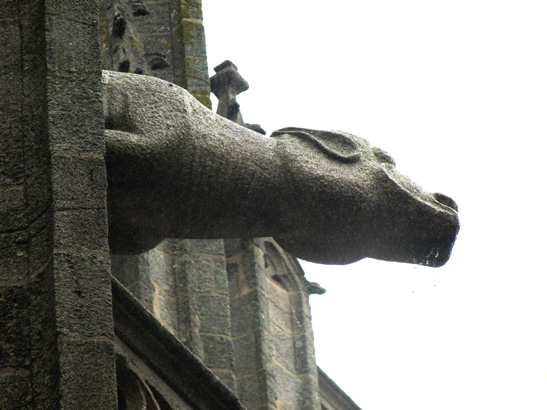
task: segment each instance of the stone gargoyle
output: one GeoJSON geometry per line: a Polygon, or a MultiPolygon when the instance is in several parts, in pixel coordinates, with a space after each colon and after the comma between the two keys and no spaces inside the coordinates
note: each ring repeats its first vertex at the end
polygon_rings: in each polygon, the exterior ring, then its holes
{"type": "Polygon", "coordinates": [[[459,228],[456,203],[446,195],[425,192],[417,185],[396,171],[394,161],[388,154],[356,136],[346,133],[287,127],[266,137],[214,114],[180,87],[153,77],[104,71],[103,79],[108,197],[109,242],[112,253],[140,253],[152,248],[165,238],[232,238],[273,236],[280,245],[294,256],[313,262],[329,264],[347,264],[366,257],[440,267],[448,260],[459,228]]]}

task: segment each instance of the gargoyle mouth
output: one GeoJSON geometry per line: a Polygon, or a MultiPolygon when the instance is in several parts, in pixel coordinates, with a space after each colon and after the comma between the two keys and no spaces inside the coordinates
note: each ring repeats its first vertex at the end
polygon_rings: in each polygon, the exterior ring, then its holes
{"type": "Polygon", "coordinates": [[[422,243],[419,247],[423,249],[421,252],[416,252],[415,255],[421,255],[421,257],[414,257],[412,263],[430,267],[439,267],[444,265],[449,260],[456,237],[457,233],[452,236],[437,240],[429,244],[427,243],[422,243]]]}

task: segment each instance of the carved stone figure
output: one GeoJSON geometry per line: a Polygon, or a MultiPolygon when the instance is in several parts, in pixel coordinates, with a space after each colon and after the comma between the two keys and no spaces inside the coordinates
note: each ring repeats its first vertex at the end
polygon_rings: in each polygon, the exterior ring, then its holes
{"type": "Polygon", "coordinates": [[[109,240],[112,252],[139,253],[150,249],[167,237],[195,239],[202,238],[274,237],[283,248],[295,256],[310,261],[329,264],[346,264],[366,257],[434,266],[442,266],[448,259],[459,228],[456,203],[445,195],[426,192],[395,170],[395,163],[388,154],[364,140],[348,133],[291,128],[282,129],[266,137],[212,113],[182,88],[155,78],[123,73],[103,72],[108,184],[109,240]]]}

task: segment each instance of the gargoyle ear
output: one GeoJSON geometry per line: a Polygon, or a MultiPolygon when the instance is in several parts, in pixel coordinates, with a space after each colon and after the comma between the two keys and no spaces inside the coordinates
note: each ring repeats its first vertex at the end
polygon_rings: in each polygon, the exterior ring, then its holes
{"type": "Polygon", "coordinates": [[[361,157],[357,143],[350,137],[339,132],[314,130],[302,128],[290,127],[278,130],[272,133],[270,137],[277,138],[284,136],[291,136],[303,139],[311,142],[315,145],[328,156],[339,161],[349,163],[357,162],[361,157]]]}

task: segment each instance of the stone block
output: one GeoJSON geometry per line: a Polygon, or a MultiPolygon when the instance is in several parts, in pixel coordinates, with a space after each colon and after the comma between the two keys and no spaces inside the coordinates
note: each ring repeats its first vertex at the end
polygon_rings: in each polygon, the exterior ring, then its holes
{"type": "Polygon", "coordinates": [[[32,180],[38,179],[43,180],[47,179],[49,185],[50,173],[50,161],[49,140],[47,130],[47,102],[45,94],[45,79],[38,75],[31,79],[25,77],[25,87],[28,86],[34,87],[34,91],[27,96],[23,97],[23,104],[22,115],[25,120],[22,125],[22,131],[24,136],[22,140],[25,158],[25,176],[32,180]],[[28,81],[32,82],[29,86],[28,81]]]}
{"type": "Polygon", "coordinates": [[[25,190],[23,185],[10,185],[6,186],[0,186],[0,232],[19,230],[24,229],[27,225],[27,205],[25,195],[25,190]]]}
{"type": "Polygon", "coordinates": [[[235,393],[237,390],[236,381],[235,377],[233,373],[228,371],[224,372],[216,371],[215,374],[222,382],[229,389],[233,392],[235,393]]]}
{"type": "Polygon", "coordinates": [[[177,16],[173,15],[173,19],[180,18],[201,19],[203,18],[202,9],[202,4],[201,0],[176,0],[176,3],[178,3],[177,16]]]}
{"type": "Polygon", "coordinates": [[[25,229],[22,231],[18,231],[0,234],[0,283],[5,284],[20,284],[25,281],[29,273],[28,233],[25,229]]]}
{"type": "Polygon", "coordinates": [[[304,334],[302,335],[293,335],[293,341],[294,351],[293,355],[295,367],[297,373],[306,373],[313,374],[315,373],[316,363],[314,348],[314,343],[313,339],[310,335],[304,334]]]}
{"type": "Polygon", "coordinates": [[[48,14],[58,15],[61,18],[78,23],[86,24],[94,26],[98,24],[98,2],[95,1],[81,0],[61,1],[47,0],[45,2],[48,14]]]}
{"type": "MultiPolygon", "coordinates": [[[[20,184],[23,182],[25,171],[24,139],[22,134],[21,115],[17,98],[13,98],[8,95],[4,97],[11,100],[11,106],[1,105],[2,115],[2,129],[0,132],[0,187],[10,184],[20,184]]],[[[13,80],[13,76],[0,78],[0,87],[7,89],[14,86],[13,80]]]]}
{"type": "Polygon", "coordinates": [[[147,2],[146,5],[149,14],[134,17],[133,22],[136,30],[140,33],[167,33],[171,31],[170,7],[168,2],[147,2]]]}
{"type": "Polygon", "coordinates": [[[190,258],[185,266],[185,273],[193,278],[193,285],[191,291],[200,294],[213,294],[213,282],[214,272],[210,256],[202,254],[195,254],[190,256],[190,258]]]}
{"type": "Polygon", "coordinates": [[[230,307],[232,316],[231,323],[232,336],[235,337],[243,335],[253,331],[256,329],[261,328],[266,330],[270,330],[270,319],[268,305],[268,299],[261,291],[254,289],[248,293],[237,298],[232,298],[230,302],[230,307]]]}
{"type": "Polygon", "coordinates": [[[199,316],[201,324],[200,332],[209,334],[229,336],[231,327],[230,320],[230,307],[228,298],[220,296],[199,296],[197,299],[198,302],[199,316]]]}
{"type": "Polygon", "coordinates": [[[21,0],[17,3],[19,3],[19,14],[23,20],[30,14],[38,10],[42,13],[44,13],[45,7],[44,9],[45,4],[44,0],[21,0]]]}
{"type": "Polygon", "coordinates": [[[13,24],[17,25],[19,20],[19,14],[20,0],[7,0],[2,3],[2,7],[0,9],[0,24],[6,24],[4,25],[13,24]]]}
{"type": "Polygon", "coordinates": [[[153,313],[154,311],[154,288],[153,284],[149,281],[142,281],[126,287],[139,301],[147,310],[153,313]]]}
{"type": "Polygon", "coordinates": [[[113,335],[112,322],[112,308],[109,260],[107,253],[72,253],[55,251],[54,255],[55,277],[55,291],[57,324],[58,332],[65,335],[78,335],[82,337],[94,337],[103,336],[111,339],[113,335]]]}
{"type": "Polygon", "coordinates": [[[193,269],[193,263],[188,253],[181,254],[173,255],[172,266],[173,275],[176,279],[176,288],[177,294],[183,295],[187,295],[193,292],[194,286],[194,279],[195,277],[193,269]]]}
{"type": "Polygon", "coordinates": [[[0,368],[11,368],[15,369],[19,368],[28,367],[31,361],[31,355],[29,339],[29,329],[27,325],[29,321],[28,312],[29,297],[26,287],[22,286],[0,286],[0,327],[2,336],[0,339],[0,368]]]}
{"type": "MultiPolygon", "coordinates": [[[[304,377],[300,378],[300,391],[298,397],[298,408],[306,409],[319,410],[323,408],[321,404],[320,395],[320,391],[316,375],[317,371],[315,369],[313,372],[313,376],[309,377],[304,377]]],[[[339,408],[352,408],[356,410],[357,406],[353,406],[349,407],[349,404],[348,407],[337,407],[339,408]]]]}
{"type": "Polygon", "coordinates": [[[182,21],[175,26],[172,31],[173,35],[173,52],[175,56],[181,46],[184,50],[184,56],[199,56],[206,57],[204,28],[200,20],[183,19],[182,21]]]}
{"type": "Polygon", "coordinates": [[[54,213],[54,246],[58,248],[83,248],[93,250],[108,250],[108,245],[107,241],[108,235],[107,217],[105,208],[97,209],[75,209],[59,210],[54,213]]]}
{"type": "Polygon", "coordinates": [[[234,361],[233,363],[233,346],[231,338],[222,336],[208,335],[202,335],[201,338],[203,342],[205,362],[206,366],[212,369],[226,369],[233,372],[234,361]]]}
{"type": "Polygon", "coordinates": [[[31,409],[32,395],[32,387],[31,378],[28,370],[22,370],[8,369],[4,370],[0,368],[0,408],[4,410],[19,410],[25,408],[31,409]]]}
{"type": "MultiPolygon", "coordinates": [[[[299,379],[295,375],[288,372],[277,364],[273,366],[274,371],[275,385],[275,392],[277,400],[279,400],[281,408],[305,410],[312,410],[310,407],[300,407],[299,398],[301,400],[299,388],[299,379]]],[[[317,410],[319,409],[312,409],[317,410]]]]}
{"type": "Polygon", "coordinates": [[[32,275],[39,270],[44,268],[42,267],[50,257],[52,253],[52,239],[53,235],[52,231],[53,225],[52,210],[51,208],[39,216],[36,220],[32,222],[28,231],[28,248],[29,274],[32,275]]]}
{"type": "Polygon", "coordinates": [[[280,328],[289,333],[293,332],[293,314],[292,307],[290,303],[288,293],[274,285],[270,286],[269,301],[270,317],[273,323],[280,328]]]}
{"type": "MultiPolygon", "coordinates": [[[[21,69],[21,57],[20,53],[21,47],[21,37],[18,22],[16,19],[12,20],[2,20],[0,16],[0,42],[4,51],[0,63],[0,77],[8,73],[20,73],[21,69]]],[[[8,88],[4,88],[2,92],[9,93],[15,91],[8,88]]]]}
{"type": "Polygon", "coordinates": [[[247,282],[250,288],[254,288],[257,287],[261,289],[267,294],[269,290],[267,281],[267,277],[265,273],[264,258],[263,252],[257,247],[253,245],[243,254],[243,268],[247,282]]]}
{"type": "Polygon", "coordinates": [[[165,326],[172,332],[176,329],[178,325],[177,310],[176,297],[170,292],[164,291],[166,290],[156,288],[154,308],[154,313],[160,321],[165,326]]]}
{"type": "Polygon", "coordinates": [[[98,70],[89,75],[77,73],[64,76],[51,76],[48,82],[47,90],[48,94],[48,128],[50,140],[50,148],[53,153],[68,152],[93,153],[102,156],[105,152],[105,148],[103,135],[104,125],[101,91],[101,75],[98,70]]]}
{"type": "Polygon", "coordinates": [[[153,279],[162,289],[169,290],[174,289],[174,276],[172,272],[171,261],[170,255],[169,255],[159,248],[154,248],[144,254],[148,260],[150,268],[148,273],[153,279]]]}
{"type": "Polygon", "coordinates": [[[277,399],[274,392],[272,392],[269,388],[267,380],[268,376],[265,370],[262,370],[253,375],[237,379],[238,392],[238,396],[244,406],[250,409],[255,409],[264,404],[271,403],[273,408],[278,408],[275,405],[277,399]]]}
{"type": "Polygon", "coordinates": [[[239,337],[234,340],[234,358],[236,374],[240,377],[243,376],[253,374],[262,369],[263,364],[261,360],[262,353],[268,346],[264,345],[264,338],[261,330],[258,331],[250,332],[244,336],[239,337]]]}
{"type": "Polygon", "coordinates": [[[293,343],[293,335],[284,331],[276,326],[271,326],[271,338],[274,349],[273,354],[277,361],[283,365],[283,367],[287,369],[293,373],[297,373],[295,362],[295,347],[293,343]]]}
{"type": "Polygon", "coordinates": [[[236,296],[240,291],[239,275],[240,275],[239,269],[239,265],[236,263],[227,263],[226,268],[228,283],[229,293],[231,297],[236,296]]]}
{"type": "Polygon", "coordinates": [[[30,369],[32,377],[33,409],[46,410],[59,408],[59,373],[58,352],[53,346],[40,357],[31,364],[30,369]]]}
{"type": "MultiPolygon", "coordinates": [[[[197,100],[197,96],[199,93],[203,93],[207,92],[210,93],[210,88],[209,83],[199,78],[191,77],[186,76],[186,88],[197,100]]],[[[190,70],[193,70],[188,66],[192,64],[192,61],[188,61],[188,58],[185,63],[190,70]]]]}
{"type": "Polygon", "coordinates": [[[191,93],[196,100],[197,100],[203,105],[209,109],[212,109],[212,105],[210,97],[210,90],[208,89],[206,90],[191,91],[191,93]]]}
{"type": "Polygon", "coordinates": [[[21,19],[21,49],[22,53],[21,57],[22,69],[22,74],[24,79],[23,88],[23,95],[28,96],[36,92],[38,84],[42,84],[46,77],[47,72],[46,57],[46,50],[45,19],[43,6],[43,2],[33,7],[29,7],[28,10],[21,19]]]}
{"type": "Polygon", "coordinates": [[[229,258],[238,254],[240,254],[245,251],[248,247],[252,245],[253,241],[250,239],[224,239],[224,248],[225,252],[224,253],[226,258],[229,258]]]}
{"type": "Polygon", "coordinates": [[[61,336],[58,343],[60,356],[59,364],[60,368],[60,382],[61,404],[62,408],[71,409],[117,409],[114,346],[112,341],[75,339],[61,336]]]}
{"type": "Polygon", "coordinates": [[[150,276],[151,268],[150,252],[146,252],[138,255],[120,255],[110,254],[111,267],[113,276],[117,278],[150,312],[154,312],[154,303],[155,287],[150,276]]]}
{"type": "Polygon", "coordinates": [[[110,255],[112,275],[128,288],[136,284],[137,286],[143,275],[142,269],[144,264],[144,270],[146,270],[149,265],[145,254],[137,255],[125,255],[112,254],[110,255]]]}
{"type": "Polygon", "coordinates": [[[53,189],[55,193],[55,209],[101,208],[105,206],[107,182],[106,177],[106,169],[105,167],[103,157],[70,155],[54,155],[52,159],[52,175],[53,189]]]}
{"type": "Polygon", "coordinates": [[[196,252],[203,253],[211,255],[217,255],[224,256],[224,245],[223,240],[219,239],[201,239],[199,240],[191,240],[192,244],[194,247],[193,251],[196,252]]]}
{"type": "Polygon", "coordinates": [[[294,318],[293,323],[293,332],[299,334],[307,333],[308,334],[312,334],[311,312],[309,304],[308,295],[303,292],[294,292],[289,295],[290,299],[290,302],[294,318]]]}
{"type": "Polygon", "coordinates": [[[225,259],[222,257],[214,257],[213,260],[214,271],[215,285],[215,292],[218,294],[227,296],[229,294],[228,289],[228,282],[225,259]]]}
{"type": "Polygon", "coordinates": [[[29,319],[29,338],[31,349],[31,356],[33,360],[38,361],[54,349],[57,335],[56,324],[56,305],[53,272],[53,264],[51,260],[40,273],[38,273],[28,285],[27,290],[29,297],[28,311],[29,319]]]}
{"type": "Polygon", "coordinates": [[[27,208],[26,211],[27,217],[27,221],[31,224],[47,212],[51,208],[52,202],[52,195],[50,173],[49,168],[43,167],[42,169],[38,169],[35,173],[27,178],[25,182],[25,188],[27,208]]]}
{"type": "Polygon", "coordinates": [[[195,80],[197,84],[207,87],[209,87],[208,67],[207,62],[207,58],[204,56],[185,56],[185,73],[187,77],[195,80]]]}
{"type": "Polygon", "coordinates": [[[98,15],[98,9],[94,22],[84,22],[75,20],[76,16],[72,16],[68,17],[61,14],[46,14],[47,65],[49,70],[56,72],[60,75],[70,72],[75,73],[97,73],[101,66],[100,59],[100,50],[98,46],[99,36],[97,23],[98,15]]]}

